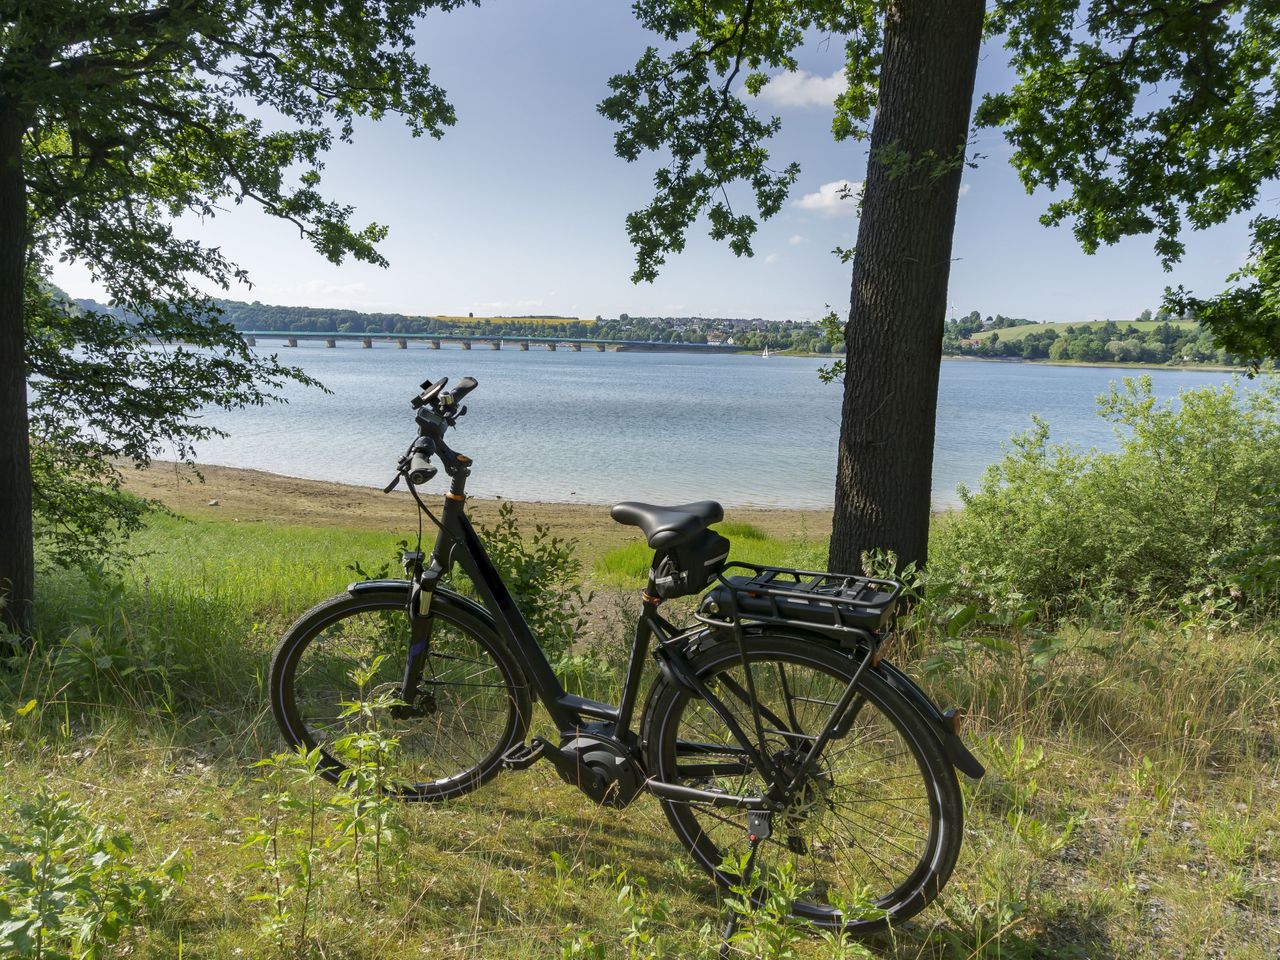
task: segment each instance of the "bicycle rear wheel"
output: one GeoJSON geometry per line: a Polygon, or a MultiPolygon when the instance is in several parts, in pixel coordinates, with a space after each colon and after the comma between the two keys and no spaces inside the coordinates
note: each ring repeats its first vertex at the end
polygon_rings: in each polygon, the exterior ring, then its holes
{"type": "Polygon", "coordinates": [[[434,629],[415,704],[402,704],[398,699],[409,645],[408,584],[394,587],[339,595],[306,612],[279,643],[272,662],[271,699],[277,722],[288,744],[309,750],[320,747],[324,776],[336,782],[351,763],[351,735],[373,733],[395,742],[381,757],[389,790],[406,800],[438,800],[460,795],[487,782],[500,771],[502,753],[526,737],[532,704],[527,681],[505,646],[485,623],[442,590],[437,592],[432,607],[434,629]],[[361,701],[374,706],[356,711],[351,706],[361,701]]]}
{"type": "MultiPolygon", "coordinates": [[[[853,724],[830,741],[788,810],[772,815],[771,836],[760,844],[758,866],[790,864],[804,892],[792,902],[794,914],[821,926],[864,935],[900,922],[922,910],[940,891],[954,867],[962,838],[962,803],[955,775],[926,719],[870,669],[859,679],[853,724]]],[[[747,653],[761,708],[765,739],[762,753],[788,781],[862,660],[828,643],[806,636],[758,635],[747,638],[747,653]]],[[[765,793],[771,776],[755,767],[711,704],[664,678],[656,682],[646,704],[643,726],[648,774],[662,781],[737,795],[765,793]]],[[[663,800],[664,811],[682,844],[723,886],[740,881],[721,865],[747,851],[747,812],[695,802],[663,800]]],[[[691,667],[754,741],[755,729],[737,643],[716,643],[691,657],[691,667]]]]}

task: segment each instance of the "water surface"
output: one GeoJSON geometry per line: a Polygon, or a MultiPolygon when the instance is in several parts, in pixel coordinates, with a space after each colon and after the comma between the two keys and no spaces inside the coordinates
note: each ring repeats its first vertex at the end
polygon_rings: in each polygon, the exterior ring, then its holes
{"type": "MultiPolygon", "coordinates": [[[[334,391],[330,396],[291,384],[288,405],[209,414],[207,418],[231,436],[202,443],[197,454],[202,462],[354,484],[383,485],[415,433],[408,398],[423,378],[475,376],[481,384],[468,400],[470,412],[450,435],[454,448],[473,457],[472,492],[521,500],[608,503],[627,498],[674,502],[713,497],[728,505],[831,507],[842,387],[818,381],[819,358],[549,350],[431,349],[417,343],[402,351],[381,342],[369,350],[348,342],[333,348],[303,340],[298,348],[279,348],[282,359],[299,365],[334,391]]],[[[1114,429],[1095,415],[1095,399],[1114,381],[1146,371],[953,360],[943,361],[932,491],[936,505],[954,505],[956,484],[974,485],[1011,435],[1029,428],[1032,412],[1048,420],[1055,440],[1105,448],[1115,446],[1114,429]]],[[[1223,382],[1230,374],[1204,371],[1150,370],[1157,395],[1173,397],[1182,389],[1223,382]]]]}

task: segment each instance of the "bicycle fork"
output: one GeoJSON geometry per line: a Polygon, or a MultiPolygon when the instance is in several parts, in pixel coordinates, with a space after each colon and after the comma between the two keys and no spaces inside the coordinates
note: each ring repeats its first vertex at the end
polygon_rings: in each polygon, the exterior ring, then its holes
{"type": "Polygon", "coordinates": [[[444,572],[434,556],[424,571],[422,566],[423,556],[419,551],[405,554],[404,563],[412,583],[408,604],[408,614],[410,626],[410,636],[399,698],[402,705],[399,709],[407,711],[413,710],[420,697],[420,686],[424,665],[429,654],[434,622],[430,609],[436,586],[444,572]]]}

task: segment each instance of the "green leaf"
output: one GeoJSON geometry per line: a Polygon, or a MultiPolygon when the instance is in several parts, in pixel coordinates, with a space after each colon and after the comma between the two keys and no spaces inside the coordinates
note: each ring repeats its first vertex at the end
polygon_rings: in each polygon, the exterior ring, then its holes
{"type": "Polygon", "coordinates": [[[971,603],[966,605],[958,606],[949,611],[946,618],[946,628],[947,636],[953,638],[957,637],[969,623],[973,621],[977,613],[977,606],[971,603]]]}
{"type": "Polygon", "coordinates": [[[1014,645],[1007,640],[996,636],[988,635],[976,635],[971,638],[979,644],[983,646],[1001,653],[1010,654],[1014,653],[1016,649],[1014,645]]]}

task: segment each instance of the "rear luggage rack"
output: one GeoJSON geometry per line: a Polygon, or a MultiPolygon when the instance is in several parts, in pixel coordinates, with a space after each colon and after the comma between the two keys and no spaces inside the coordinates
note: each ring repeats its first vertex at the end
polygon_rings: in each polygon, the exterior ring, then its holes
{"type": "Polygon", "coordinates": [[[742,621],[782,624],[800,623],[838,639],[862,639],[883,629],[891,619],[903,585],[894,580],[765,566],[734,561],[718,576],[719,584],[705,596],[695,617],[708,626],[737,626],[742,621]],[[748,572],[743,575],[730,575],[734,567],[748,572]]]}

